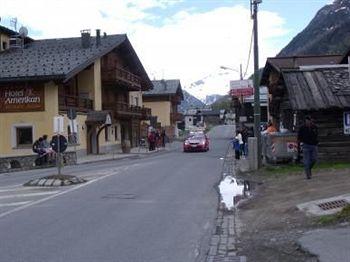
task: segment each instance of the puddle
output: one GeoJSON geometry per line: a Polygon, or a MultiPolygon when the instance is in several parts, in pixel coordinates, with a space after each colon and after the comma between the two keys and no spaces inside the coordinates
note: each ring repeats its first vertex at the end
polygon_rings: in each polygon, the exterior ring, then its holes
{"type": "Polygon", "coordinates": [[[245,180],[237,179],[232,176],[225,176],[223,180],[221,181],[219,185],[219,189],[221,197],[221,202],[227,210],[232,210],[236,207],[237,207],[241,200],[248,198],[251,194],[251,190],[252,183],[249,181],[245,180]]]}

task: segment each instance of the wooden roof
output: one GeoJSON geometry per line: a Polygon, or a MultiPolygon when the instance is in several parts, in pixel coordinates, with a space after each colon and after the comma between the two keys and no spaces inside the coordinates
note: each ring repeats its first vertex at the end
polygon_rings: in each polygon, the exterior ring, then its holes
{"type": "Polygon", "coordinates": [[[299,56],[283,57],[279,57],[267,58],[267,60],[262,74],[261,81],[260,85],[268,85],[269,74],[274,70],[280,73],[283,69],[295,69],[301,66],[314,65],[331,65],[340,64],[341,60],[342,60],[343,56],[339,55],[327,55],[319,56],[321,55],[313,56],[299,56]]]}
{"type": "Polygon", "coordinates": [[[91,42],[89,48],[83,48],[81,42],[81,37],[50,39],[37,40],[28,44],[22,49],[10,49],[0,53],[0,82],[14,82],[36,80],[61,80],[65,82],[93,63],[99,58],[105,55],[115,49],[119,50],[127,55],[128,62],[132,65],[133,73],[136,73],[142,80],[143,91],[152,88],[152,84],[143,66],[131,44],[128,38],[124,33],[119,35],[109,35],[101,38],[100,45],[96,45],[96,37],[91,37],[91,42]]]}
{"type": "Polygon", "coordinates": [[[334,67],[328,66],[330,67],[312,67],[290,70],[283,70],[282,73],[291,106],[295,110],[314,110],[334,108],[350,108],[350,92],[349,71],[348,67],[340,66],[334,67]]]}
{"type": "Polygon", "coordinates": [[[179,95],[183,101],[184,97],[182,90],[181,84],[179,79],[171,79],[169,80],[152,80],[153,87],[154,88],[150,90],[143,93],[144,98],[145,97],[154,97],[167,95],[174,96],[179,95]]]}

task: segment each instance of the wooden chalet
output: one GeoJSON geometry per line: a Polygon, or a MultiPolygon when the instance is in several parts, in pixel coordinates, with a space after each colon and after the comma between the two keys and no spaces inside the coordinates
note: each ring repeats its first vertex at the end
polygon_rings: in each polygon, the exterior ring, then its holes
{"type": "Polygon", "coordinates": [[[304,121],[305,115],[310,115],[314,120],[319,129],[319,156],[321,160],[350,160],[350,134],[345,134],[344,125],[344,115],[350,111],[350,91],[349,70],[348,65],[339,65],[344,58],[341,56],[306,56],[302,57],[269,58],[265,67],[261,83],[267,86],[269,91],[269,108],[270,114],[274,122],[279,129],[283,128],[295,133],[304,121]]]}
{"type": "Polygon", "coordinates": [[[167,135],[171,138],[176,136],[177,130],[177,123],[183,121],[183,115],[178,112],[178,107],[184,98],[180,81],[181,80],[176,79],[172,80],[156,80],[152,81],[153,85],[153,89],[143,93],[143,99],[144,105],[152,110],[152,116],[157,117],[158,129],[159,127],[165,130],[167,135]]]}

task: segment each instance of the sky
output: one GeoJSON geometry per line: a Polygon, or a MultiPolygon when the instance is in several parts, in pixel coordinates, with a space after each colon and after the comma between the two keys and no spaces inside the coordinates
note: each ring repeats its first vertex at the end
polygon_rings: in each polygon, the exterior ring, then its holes
{"type": "MultiPolygon", "coordinates": [[[[248,59],[252,30],[252,21],[250,17],[249,0],[49,0],[0,0],[0,9],[1,25],[13,28],[10,21],[13,16],[17,18],[17,30],[22,26],[28,27],[30,37],[36,39],[70,37],[79,36],[82,29],[91,29],[93,36],[97,27],[108,34],[115,34],[126,33],[151,79],[180,79],[183,87],[191,93],[202,99],[209,94],[227,94],[229,86],[229,81],[240,78],[238,72],[241,63],[247,77],[253,73],[253,52],[248,64],[248,59]],[[220,69],[221,65],[231,69],[220,69]]],[[[264,66],[267,57],[275,56],[288,42],[308,24],[321,7],[332,2],[331,0],[263,0],[259,7],[259,56],[260,66],[264,66]]]]}

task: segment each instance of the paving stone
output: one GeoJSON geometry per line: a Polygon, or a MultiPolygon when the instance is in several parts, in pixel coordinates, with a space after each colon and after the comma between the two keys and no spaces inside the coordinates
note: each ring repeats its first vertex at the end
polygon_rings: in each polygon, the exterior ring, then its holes
{"type": "Polygon", "coordinates": [[[208,257],[206,261],[209,262],[214,262],[214,258],[215,257],[211,256],[209,257],[208,257]]]}
{"type": "Polygon", "coordinates": [[[227,246],[227,250],[229,251],[233,251],[237,249],[236,248],[235,245],[231,244],[227,246]]]}
{"type": "Polygon", "coordinates": [[[229,251],[228,254],[228,256],[233,257],[234,257],[238,254],[237,253],[233,251],[229,251]]]}
{"type": "Polygon", "coordinates": [[[215,256],[217,253],[217,246],[211,246],[208,254],[210,256],[215,256]]]}

